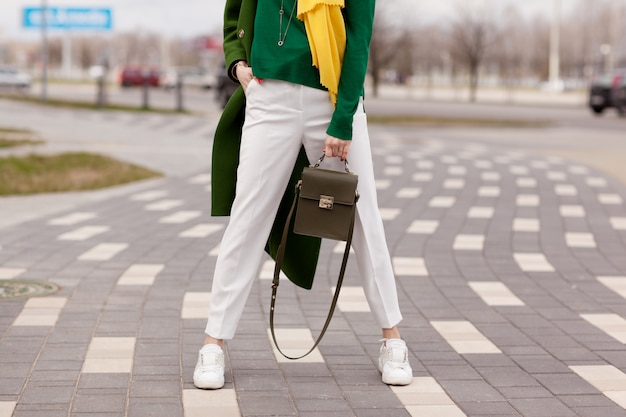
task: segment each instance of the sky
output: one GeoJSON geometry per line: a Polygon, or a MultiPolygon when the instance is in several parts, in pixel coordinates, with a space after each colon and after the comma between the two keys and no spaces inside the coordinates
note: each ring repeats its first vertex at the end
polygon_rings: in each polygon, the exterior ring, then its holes
{"type": "MultiPolygon", "coordinates": [[[[168,37],[189,37],[201,34],[219,33],[221,31],[222,15],[225,0],[46,0],[48,7],[109,7],[113,10],[113,31],[127,31],[143,30],[162,33],[168,37]]],[[[500,5],[515,2],[522,12],[532,14],[542,14],[548,17],[552,14],[552,1],[548,0],[414,0],[379,0],[379,7],[382,2],[405,3],[419,21],[428,21],[447,18],[454,15],[455,8],[464,3],[476,4],[489,3],[500,5]]],[[[38,31],[34,29],[26,29],[22,27],[22,15],[24,7],[40,7],[43,0],[0,0],[0,42],[7,39],[32,39],[38,37],[38,31]]],[[[564,10],[578,0],[561,0],[564,10]]]]}

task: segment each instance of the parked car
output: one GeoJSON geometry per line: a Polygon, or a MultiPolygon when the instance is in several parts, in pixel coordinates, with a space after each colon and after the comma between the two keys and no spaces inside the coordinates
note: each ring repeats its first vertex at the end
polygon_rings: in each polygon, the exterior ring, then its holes
{"type": "Polygon", "coordinates": [[[239,84],[231,80],[228,76],[225,66],[223,66],[217,76],[216,94],[215,97],[219,104],[224,108],[231,96],[239,86],[239,84]]]}
{"type": "Polygon", "coordinates": [[[197,67],[179,67],[177,68],[171,68],[164,73],[161,84],[165,89],[172,89],[176,87],[179,77],[180,77],[183,85],[186,86],[204,89],[210,89],[216,87],[216,76],[208,71],[197,67]]]}
{"type": "Polygon", "coordinates": [[[154,69],[146,69],[139,67],[125,67],[121,69],[119,76],[119,84],[123,87],[140,86],[144,84],[144,79],[146,79],[149,86],[158,87],[160,83],[160,75],[158,70],[154,69]]]}
{"type": "Polygon", "coordinates": [[[29,75],[14,68],[6,67],[0,67],[0,88],[12,88],[16,89],[25,90],[30,88],[32,83],[32,77],[29,75]]]}
{"type": "Polygon", "coordinates": [[[612,93],[612,101],[614,106],[618,112],[621,117],[626,117],[626,75],[623,75],[613,88],[612,93]]]}
{"type": "Polygon", "coordinates": [[[589,106],[594,113],[598,115],[602,114],[605,109],[616,107],[619,112],[623,105],[620,107],[616,106],[615,100],[619,94],[619,86],[624,84],[624,81],[626,77],[626,69],[619,69],[609,74],[604,74],[594,79],[590,87],[589,94],[589,106]]]}

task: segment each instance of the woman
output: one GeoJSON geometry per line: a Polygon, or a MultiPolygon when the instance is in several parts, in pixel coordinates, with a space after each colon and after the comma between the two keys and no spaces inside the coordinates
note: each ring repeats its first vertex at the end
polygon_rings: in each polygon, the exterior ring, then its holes
{"type": "MultiPolygon", "coordinates": [[[[352,171],[359,176],[359,200],[352,243],[368,302],[383,335],[379,364],[383,382],[395,385],[407,385],[413,380],[407,348],[396,327],[402,318],[399,308],[394,276],[377,202],[368,132],[362,100],[376,0],[227,0],[225,9],[224,38],[225,57],[230,77],[241,84],[241,90],[232,97],[224,112],[216,133],[213,152],[213,214],[232,216],[224,234],[215,270],[205,343],[200,352],[194,375],[194,384],[201,389],[218,389],[224,385],[224,366],[223,341],[233,337],[258,270],[273,226],[282,231],[283,223],[276,216],[292,172],[302,172],[302,163],[315,162],[324,152],[335,169],[342,169],[343,161],[349,156],[352,171]]],[[[314,250],[295,252],[313,255],[313,272],[318,253],[314,250]]],[[[311,264],[298,259],[291,264],[300,267],[311,264]]],[[[295,271],[295,267],[287,273],[311,273],[306,271],[295,271]]]]}

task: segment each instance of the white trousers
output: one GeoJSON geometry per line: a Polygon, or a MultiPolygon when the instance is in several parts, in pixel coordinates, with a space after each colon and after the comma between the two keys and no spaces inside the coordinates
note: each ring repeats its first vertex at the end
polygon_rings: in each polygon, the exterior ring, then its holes
{"type": "MultiPolygon", "coordinates": [[[[314,163],[322,155],[328,126],[333,109],[327,92],[282,81],[266,80],[261,84],[254,80],[248,85],[245,123],[243,129],[235,199],[232,207],[230,221],[224,233],[214,273],[206,334],[216,339],[232,339],[254,281],[258,274],[265,246],[280,202],[301,146],[304,145],[309,161],[314,163]]],[[[365,294],[376,321],[381,328],[392,328],[402,320],[399,307],[396,286],[382,221],[378,207],[366,116],[360,104],[353,123],[353,138],[348,157],[351,171],[359,176],[359,199],[352,243],[365,294]]],[[[327,169],[343,169],[343,163],[337,158],[327,158],[322,165],[327,169]]]]}

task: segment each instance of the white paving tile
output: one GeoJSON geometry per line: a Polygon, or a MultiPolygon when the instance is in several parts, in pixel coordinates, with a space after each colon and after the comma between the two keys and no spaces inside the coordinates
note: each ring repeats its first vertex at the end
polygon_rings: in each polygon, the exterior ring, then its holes
{"type": "Polygon", "coordinates": [[[491,161],[485,160],[477,160],[474,162],[474,166],[477,168],[482,169],[489,169],[493,168],[493,164],[491,161]]]}
{"type": "Polygon", "coordinates": [[[412,188],[406,187],[408,188],[403,188],[399,190],[396,194],[396,198],[405,199],[418,198],[422,191],[421,188],[412,188]]]}
{"type": "Polygon", "coordinates": [[[481,175],[481,179],[484,181],[498,181],[502,178],[501,177],[500,173],[494,171],[491,171],[487,172],[483,172],[481,175]]]}
{"type": "Polygon", "coordinates": [[[448,208],[453,207],[456,201],[456,198],[451,196],[436,196],[438,197],[434,197],[428,202],[429,207],[440,208],[448,208]]]}
{"type": "MultiPolygon", "coordinates": [[[[333,253],[343,254],[345,251],[346,242],[344,241],[337,241],[333,249],[333,253]]],[[[354,252],[354,250],[351,246],[350,251],[351,254],[355,253],[354,252]]]]}
{"type": "Polygon", "coordinates": [[[108,226],[95,226],[85,226],[62,234],[57,237],[58,240],[77,241],[82,241],[87,240],[98,235],[108,232],[111,228],[108,226]]]}
{"type": "Polygon", "coordinates": [[[539,206],[540,202],[540,198],[538,195],[532,194],[521,194],[516,197],[516,205],[522,207],[535,207],[539,206]]]}
{"type": "Polygon", "coordinates": [[[616,230],[626,230],[626,217],[611,217],[610,220],[611,226],[616,230]]]}
{"type": "Polygon", "coordinates": [[[528,218],[515,218],[513,222],[513,231],[518,232],[536,232],[540,231],[540,223],[538,219],[528,218]]]}
{"type": "Polygon", "coordinates": [[[519,165],[514,165],[509,168],[509,172],[514,175],[528,175],[529,173],[529,169],[527,166],[519,165]]]}
{"type": "Polygon", "coordinates": [[[136,337],[93,337],[89,346],[81,372],[86,373],[130,373],[132,369],[136,341],[136,337]]]}
{"type": "Polygon", "coordinates": [[[588,382],[621,407],[626,409],[626,374],[619,369],[611,365],[582,365],[580,366],[570,366],[570,369],[588,382]]]}
{"type": "MultiPolygon", "coordinates": [[[[264,280],[273,280],[275,266],[275,262],[271,259],[263,262],[261,269],[259,273],[259,279],[264,280]]],[[[288,279],[286,275],[281,271],[279,274],[279,279],[284,280],[288,279]]],[[[345,246],[345,242],[339,242],[343,244],[343,249],[345,246]]],[[[342,248],[341,253],[344,253],[342,248]]]]}
{"type": "Polygon", "coordinates": [[[559,208],[560,215],[563,217],[576,218],[580,218],[585,217],[586,213],[584,207],[579,205],[561,205],[559,208]]]}
{"type": "Polygon", "coordinates": [[[467,321],[431,321],[430,323],[435,329],[458,354],[487,354],[502,353],[498,348],[475,328],[473,324],[467,321]]]}
{"type": "Polygon", "coordinates": [[[447,164],[454,164],[458,163],[458,159],[456,156],[450,155],[442,155],[440,159],[442,163],[447,164]]]}
{"type": "Polygon", "coordinates": [[[536,169],[547,169],[549,168],[549,164],[547,161],[541,160],[533,160],[535,161],[531,161],[530,166],[536,169]]]}
{"type": "Polygon", "coordinates": [[[608,184],[606,179],[601,177],[587,177],[585,181],[588,186],[596,188],[602,188],[607,186],[608,184]]]}
{"type": "Polygon", "coordinates": [[[434,162],[429,160],[420,160],[416,162],[416,166],[418,169],[422,169],[427,170],[432,169],[434,166],[434,162]]]}
{"type": "Polygon", "coordinates": [[[153,201],[163,197],[167,195],[168,193],[167,191],[161,190],[150,190],[152,191],[147,191],[133,195],[129,198],[133,201],[153,201]]]}
{"type": "Polygon", "coordinates": [[[385,167],[383,171],[384,175],[389,176],[399,176],[403,174],[403,170],[402,167],[398,166],[387,166],[389,167],[385,167]]]}
{"type": "Polygon", "coordinates": [[[87,251],[78,257],[79,260],[85,260],[100,261],[109,260],[119,253],[127,248],[129,244],[121,243],[103,243],[97,245],[91,249],[87,251]]]}
{"type": "Polygon", "coordinates": [[[517,187],[522,188],[533,188],[537,187],[537,181],[535,178],[527,177],[521,177],[516,179],[516,183],[517,187]]]}
{"type": "Polygon", "coordinates": [[[589,170],[587,167],[580,165],[572,165],[574,166],[570,166],[569,171],[570,173],[577,174],[586,174],[590,171],[589,170]]]}
{"type": "Polygon", "coordinates": [[[460,234],[455,237],[453,245],[453,250],[482,250],[484,245],[485,235],[465,234],[460,234]]]}
{"type": "Polygon", "coordinates": [[[206,319],[208,315],[208,311],[211,298],[211,292],[186,292],[184,295],[181,313],[181,319],[206,319]]]}
{"type": "Polygon", "coordinates": [[[382,220],[388,221],[392,221],[396,219],[402,211],[400,209],[392,208],[381,208],[379,209],[381,216],[382,220]]]}
{"type": "Polygon", "coordinates": [[[0,401],[0,417],[9,417],[13,416],[14,411],[17,404],[17,402],[11,401],[0,401]]]}
{"type": "Polygon", "coordinates": [[[387,189],[392,185],[392,181],[387,179],[379,179],[375,181],[375,185],[376,189],[381,190],[385,190],[387,189]]]}
{"type": "Polygon", "coordinates": [[[449,175],[459,176],[463,176],[467,175],[467,168],[463,166],[458,165],[449,166],[447,171],[449,175]]]}
{"type": "Polygon", "coordinates": [[[0,266],[0,279],[12,279],[16,278],[21,275],[27,270],[23,268],[1,268],[0,266]]]}
{"type": "Polygon", "coordinates": [[[601,204],[610,205],[622,205],[623,201],[620,195],[616,194],[604,193],[598,195],[598,199],[601,204]]]}
{"type": "Polygon", "coordinates": [[[144,286],[145,285],[152,285],[156,277],[165,267],[163,264],[134,264],[127,269],[118,280],[117,285],[127,286],[134,285],[144,286]]]}
{"type": "Polygon", "coordinates": [[[183,403],[184,417],[205,417],[209,416],[230,417],[240,417],[241,413],[238,404],[236,391],[233,389],[227,389],[223,388],[218,390],[201,390],[193,388],[193,389],[183,389],[183,403]]]}
{"type": "Polygon", "coordinates": [[[596,242],[593,234],[589,233],[566,233],[565,236],[566,243],[569,247],[578,248],[596,248],[596,242]]]}
{"type": "Polygon", "coordinates": [[[476,207],[471,207],[468,212],[468,218],[472,218],[489,219],[493,217],[495,210],[493,207],[479,206],[474,206],[476,207]]]}
{"type": "MultiPolygon", "coordinates": [[[[369,312],[370,310],[363,287],[357,286],[342,286],[337,304],[338,308],[343,312],[369,312]]],[[[331,292],[333,295],[336,287],[331,287],[331,292]]]]}
{"type": "Polygon", "coordinates": [[[604,285],[621,296],[626,299],[626,277],[622,276],[600,276],[596,278],[604,285]]]}
{"type": "Polygon", "coordinates": [[[564,163],[564,159],[561,157],[553,156],[549,156],[545,158],[550,164],[559,165],[557,164],[562,164],[564,163]]]}
{"type": "Polygon", "coordinates": [[[159,223],[166,224],[182,224],[201,216],[203,212],[199,211],[179,211],[159,219],[159,223]]]}
{"type": "Polygon", "coordinates": [[[210,184],[211,182],[211,174],[205,173],[207,174],[200,174],[193,177],[189,179],[189,183],[192,184],[202,184],[200,185],[206,184],[210,184]]]}
{"type": "MultiPolygon", "coordinates": [[[[308,328],[279,328],[275,327],[275,332],[277,341],[281,349],[286,355],[294,357],[304,355],[313,345],[315,340],[311,332],[308,328]]],[[[316,348],[307,356],[298,360],[301,363],[323,363],[324,360],[318,348],[316,348]]],[[[267,329],[268,337],[272,344],[275,357],[278,363],[288,363],[292,361],[282,356],[273,344],[272,337],[269,329],[267,329]]],[[[280,310],[277,306],[276,314],[278,318],[277,320],[280,321],[280,310]]]]}
{"type": "Polygon", "coordinates": [[[433,234],[437,229],[439,225],[439,221],[433,220],[414,220],[411,224],[407,230],[407,233],[416,234],[433,234]]]}
{"type": "Polygon", "coordinates": [[[555,181],[565,181],[567,177],[566,173],[561,171],[549,171],[546,173],[546,177],[548,180],[555,181]]]}
{"type": "Polygon", "coordinates": [[[218,256],[219,252],[220,252],[221,244],[217,244],[209,253],[209,256],[218,256]]]}
{"type": "Polygon", "coordinates": [[[465,184],[465,180],[461,179],[448,179],[444,181],[443,186],[444,189],[460,189],[464,188],[465,184]]]}
{"type": "Polygon", "coordinates": [[[487,305],[492,306],[522,306],[526,304],[523,301],[513,294],[506,285],[500,282],[487,281],[483,282],[474,281],[467,284],[480,296],[487,305]]]}
{"type": "Polygon", "coordinates": [[[478,196],[483,197],[497,197],[501,194],[499,193],[501,192],[500,187],[490,186],[480,186],[477,192],[478,196]]]}
{"type": "Polygon", "coordinates": [[[520,269],[526,272],[551,272],[555,271],[554,267],[548,262],[544,254],[540,253],[515,253],[514,258],[519,265],[520,269]]]}
{"type": "Polygon", "coordinates": [[[168,200],[163,200],[152,203],[145,206],[144,205],[144,209],[148,211],[166,211],[180,206],[185,203],[181,200],[166,199],[168,200]]]}
{"type": "Polygon", "coordinates": [[[404,161],[402,156],[394,155],[390,155],[385,157],[385,162],[388,164],[402,164],[403,162],[404,161]]]}
{"type": "Polygon", "coordinates": [[[575,196],[579,193],[578,192],[575,186],[567,184],[559,184],[554,187],[555,194],[561,196],[575,196]]]}
{"type": "Polygon", "coordinates": [[[393,267],[394,271],[397,276],[428,276],[428,272],[423,258],[399,257],[395,257],[392,259],[393,263],[393,267]]]}
{"type": "Polygon", "coordinates": [[[27,300],[21,312],[16,318],[13,323],[13,326],[45,326],[50,327],[55,325],[68,299],[64,297],[52,297],[38,298],[34,297],[27,300]]]}
{"type": "Polygon", "coordinates": [[[432,181],[434,175],[430,172],[418,172],[414,174],[413,173],[412,179],[413,181],[418,182],[427,182],[432,181]]]}
{"type": "Polygon", "coordinates": [[[616,314],[580,314],[582,318],[603,331],[620,342],[626,344],[626,319],[616,314]]]}
{"type": "Polygon", "coordinates": [[[204,238],[223,229],[225,225],[219,224],[208,224],[200,224],[193,226],[193,227],[182,232],[177,236],[187,238],[204,238]]]}
{"type": "Polygon", "coordinates": [[[96,213],[90,212],[76,212],[67,215],[49,220],[48,223],[50,225],[69,226],[77,224],[94,218],[97,216],[96,213]]]}
{"type": "Polygon", "coordinates": [[[456,405],[434,378],[430,377],[414,377],[410,385],[404,386],[390,386],[391,390],[394,392],[409,414],[413,417],[467,417],[456,405]]]}

